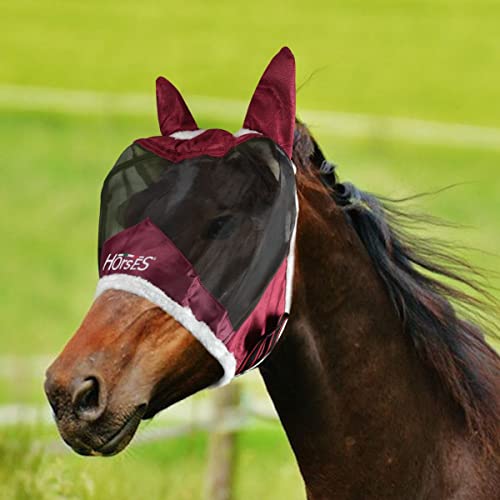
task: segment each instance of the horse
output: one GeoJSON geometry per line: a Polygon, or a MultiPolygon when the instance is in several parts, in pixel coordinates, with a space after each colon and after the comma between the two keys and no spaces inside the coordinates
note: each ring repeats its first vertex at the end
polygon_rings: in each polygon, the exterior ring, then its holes
{"type": "MultiPolygon", "coordinates": [[[[471,267],[443,247],[407,232],[413,218],[397,205],[339,180],[334,164],[329,163],[306,125],[294,117],[292,158],[295,165],[299,211],[296,236],[292,307],[286,328],[272,351],[258,367],[298,463],[308,499],[460,499],[493,500],[500,490],[499,416],[500,404],[499,357],[485,340],[485,328],[479,326],[483,301],[464,291],[464,284],[481,291],[471,267]]],[[[97,296],[80,327],[47,371],[45,389],[63,439],[80,455],[111,455],[125,449],[141,422],[177,402],[216,383],[223,375],[223,367],[185,327],[150,300],[127,291],[111,289],[97,296]]]]}

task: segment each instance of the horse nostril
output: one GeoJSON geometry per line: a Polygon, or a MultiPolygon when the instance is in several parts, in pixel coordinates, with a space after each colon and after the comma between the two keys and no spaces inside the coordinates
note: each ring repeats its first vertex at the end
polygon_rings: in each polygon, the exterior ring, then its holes
{"type": "Polygon", "coordinates": [[[81,419],[91,421],[96,420],[103,412],[105,408],[105,397],[101,385],[96,377],[88,377],[82,381],[80,385],[77,386],[74,392],[72,401],[75,412],[81,419]]]}

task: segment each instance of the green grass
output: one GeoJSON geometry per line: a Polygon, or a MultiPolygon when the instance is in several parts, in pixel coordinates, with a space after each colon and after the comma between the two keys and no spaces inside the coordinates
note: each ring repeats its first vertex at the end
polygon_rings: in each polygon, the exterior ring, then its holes
{"type": "MultiPolygon", "coordinates": [[[[143,498],[152,500],[170,498],[178,500],[192,500],[202,498],[207,444],[207,436],[200,432],[187,437],[136,446],[121,455],[108,459],[79,457],[68,451],[49,451],[55,436],[45,429],[18,427],[11,430],[11,436],[0,433],[0,481],[3,500],[98,500],[143,498]]],[[[290,500],[303,499],[303,488],[294,465],[289,460],[290,451],[284,435],[271,426],[261,426],[239,433],[237,446],[239,453],[235,474],[235,487],[237,498],[261,498],[265,500],[273,500],[282,496],[290,500]]]]}
{"type": "MultiPolygon", "coordinates": [[[[206,2],[199,0],[173,6],[163,2],[99,1],[77,2],[21,0],[2,4],[0,87],[4,84],[127,92],[153,92],[154,78],[160,73],[172,78],[186,94],[248,99],[266,62],[283,45],[290,45],[297,57],[299,85],[319,70],[298,94],[298,109],[334,110],[409,117],[500,127],[500,36],[500,2],[487,0],[370,0],[272,3],[257,0],[243,5],[230,1],[206,2]]],[[[99,192],[102,180],[122,150],[135,138],[158,133],[153,108],[142,117],[0,111],[0,235],[0,355],[55,354],[78,326],[91,301],[97,277],[96,244],[99,192]]],[[[54,428],[0,427],[0,497],[8,499],[55,499],[200,498],[205,464],[206,438],[203,434],[131,447],[125,454],[111,459],[85,459],[72,454],[51,454],[42,445],[58,439],[54,428]]],[[[495,255],[500,249],[498,222],[500,214],[500,150],[413,144],[370,137],[348,139],[325,134],[320,128],[314,131],[327,155],[340,165],[340,176],[374,192],[396,197],[434,190],[450,184],[464,183],[452,190],[418,201],[421,209],[471,227],[439,234],[495,255]]],[[[235,498],[296,499],[304,497],[299,475],[282,429],[276,426],[258,426],[240,434],[235,498]]],[[[8,379],[0,378],[0,404],[15,403],[43,404],[42,377],[24,373],[21,366],[8,379]]],[[[471,262],[499,271],[499,257],[470,251],[471,262]]],[[[238,129],[241,123],[216,121],[193,110],[201,126],[238,129]]]]}
{"type": "Polygon", "coordinates": [[[196,0],[180,5],[151,0],[135,1],[90,0],[85,2],[20,0],[2,5],[2,29],[0,33],[0,47],[4,47],[0,69],[0,81],[18,84],[90,89],[151,91],[155,76],[163,73],[172,78],[186,93],[243,98],[249,96],[262,69],[273,53],[286,43],[295,51],[298,63],[298,83],[304,82],[316,69],[321,71],[299,95],[299,106],[419,117],[499,126],[500,81],[498,24],[500,3],[493,0],[348,0],[314,1],[290,0],[286,4],[257,0],[245,3],[223,0],[209,2],[196,0]]]}

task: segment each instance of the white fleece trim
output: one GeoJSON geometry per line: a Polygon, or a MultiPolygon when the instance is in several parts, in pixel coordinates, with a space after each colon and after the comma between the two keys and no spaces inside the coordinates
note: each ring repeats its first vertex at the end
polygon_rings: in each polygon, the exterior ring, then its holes
{"type": "Polygon", "coordinates": [[[180,140],[189,140],[199,136],[200,135],[202,134],[207,130],[203,129],[196,129],[198,130],[178,131],[169,135],[169,137],[180,140]]]}
{"type": "Polygon", "coordinates": [[[101,278],[97,285],[95,296],[96,298],[106,290],[113,289],[126,291],[142,297],[152,302],[170,315],[190,332],[220,364],[224,370],[223,376],[213,387],[223,386],[229,383],[235,375],[236,361],[234,356],[220,339],[218,339],[207,324],[196,319],[191,309],[180,305],[168,296],[160,289],[148,281],[140,277],[123,274],[112,274],[101,278]]]}

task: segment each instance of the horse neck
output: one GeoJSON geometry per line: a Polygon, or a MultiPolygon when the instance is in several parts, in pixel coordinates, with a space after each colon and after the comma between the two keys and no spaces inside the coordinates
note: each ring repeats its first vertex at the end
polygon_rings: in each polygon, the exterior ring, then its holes
{"type": "Polygon", "coordinates": [[[291,319],[282,339],[272,355],[260,369],[295,454],[310,498],[365,498],[411,498],[419,495],[415,490],[431,457],[435,455],[439,442],[456,424],[447,399],[436,389],[436,383],[418,359],[415,350],[404,334],[402,324],[366,251],[342,212],[334,206],[325,193],[315,192],[310,200],[301,192],[301,210],[297,236],[296,285],[291,319]]]}

